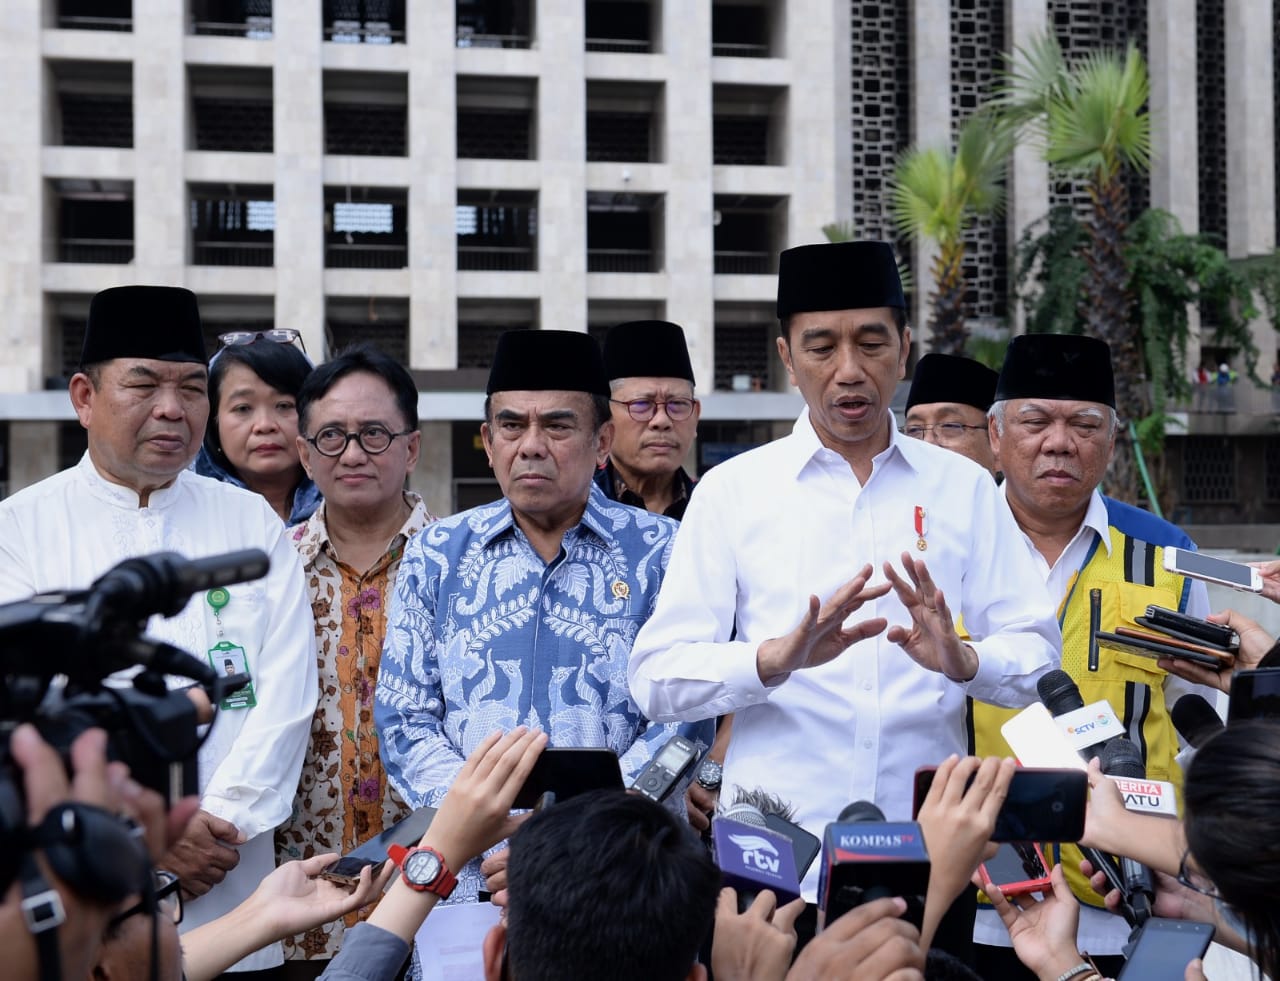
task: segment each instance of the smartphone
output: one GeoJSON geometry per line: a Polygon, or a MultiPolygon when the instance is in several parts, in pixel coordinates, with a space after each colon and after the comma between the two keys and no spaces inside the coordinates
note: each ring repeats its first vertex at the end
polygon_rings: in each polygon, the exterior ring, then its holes
{"type": "Polygon", "coordinates": [[[764,818],[767,828],[787,838],[791,841],[798,876],[802,881],[821,849],[822,844],[819,838],[798,825],[774,813],[765,813],[764,818]]]}
{"type": "Polygon", "coordinates": [[[1137,617],[1136,622],[1151,629],[1167,633],[1171,636],[1192,642],[1220,648],[1225,651],[1236,652],[1239,647],[1239,635],[1235,630],[1225,625],[1193,617],[1178,611],[1151,605],[1146,608],[1146,617],[1137,617]]]}
{"type": "Polygon", "coordinates": [[[1051,890],[1051,881],[1047,863],[1039,846],[1033,842],[1005,842],[1000,845],[996,855],[979,866],[979,872],[984,888],[995,883],[1006,897],[1051,890]]]}
{"type": "Polygon", "coordinates": [[[696,745],[678,734],[674,734],[662,747],[645,768],[637,777],[630,788],[655,801],[661,802],[667,798],[681,781],[692,769],[700,755],[696,745]]]}
{"type": "Polygon", "coordinates": [[[1193,645],[1164,636],[1145,633],[1127,628],[1117,628],[1116,633],[1100,632],[1095,637],[1100,647],[1154,659],[1165,657],[1190,661],[1214,671],[1233,666],[1235,656],[1217,650],[1193,645]]]}
{"type": "MultiPolygon", "coordinates": [[[[998,816],[991,840],[997,842],[1024,842],[1028,841],[1075,842],[1083,835],[1088,785],[1087,772],[1077,769],[1051,769],[1019,768],[1015,772],[1005,801],[998,816]]],[[[916,771],[913,816],[917,815],[934,778],[936,767],[924,767],[916,771]]]]}
{"type": "Polygon", "coordinates": [[[1227,720],[1228,724],[1245,719],[1280,717],[1280,668],[1258,668],[1235,672],[1232,679],[1227,720]]]}
{"type": "Polygon", "coordinates": [[[364,867],[373,865],[375,876],[387,860],[387,847],[393,844],[409,847],[417,844],[429,827],[436,813],[436,807],[422,807],[377,836],[365,842],[321,871],[320,876],[326,879],[355,886],[364,867]]]}
{"type": "Polygon", "coordinates": [[[605,748],[571,748],[551,747],[542,752],[513,803],[515,809],[532,809],[548,790],[560,801],[590,790],[601,789],[624,789],[618,757],[612,750],[605,748]]]}
{"type": "Polygon", "coordinates": [[[1190,550],[1169,547],[1163,550],[1163,566],[1166,571],[1227,586],[1241,591],[1262,592],[1261,574],[1258,569],[1243,563],[1234,562],[1190,550]]]}
{"type": "Polygon", "coordinates": [[[1166,981],[1183,976],[1187,963],[1204,956],[1214,936],[1214,927],[1210,924],[1187,920],[1152,917],[1142,926],[1126,962],[1117,976],[1116,981],[1166,981]]]}

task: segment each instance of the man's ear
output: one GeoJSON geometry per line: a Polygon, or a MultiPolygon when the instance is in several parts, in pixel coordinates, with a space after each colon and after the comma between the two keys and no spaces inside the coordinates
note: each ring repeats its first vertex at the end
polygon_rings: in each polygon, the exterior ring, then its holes
{"type": "Polygon", "coordinates": [[[496,924],[487,932],[482,945],[482,953],[485,981],[502,981],[502,966],[506,948],[506,930],[505,925],[501,923],[496,924]]]}
{"type": "Polygon", "coordinates": [[[69,384],[69,392],[72,404],[82,426],[87,430],[91,419],[93,400],[96,390],[89,376],[83,372],[77,372],[72,377],[69,384]]]}
{"type": "Polygon", "coordinates": [[[314,479],[311,464],[311,455],[312,446],[303,436],[299,435],[296,438],[296,446],[298,451],[300,464],[309,479],[314,479]]]}

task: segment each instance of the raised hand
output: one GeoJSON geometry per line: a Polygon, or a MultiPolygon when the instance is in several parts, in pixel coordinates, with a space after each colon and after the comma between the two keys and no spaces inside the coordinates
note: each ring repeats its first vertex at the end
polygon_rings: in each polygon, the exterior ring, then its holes
{"type": "Polygon", "coordinates": [[[950,680],[961,682],[972,680],[978,670],[978,656],[974,650],[960,641],[942,591],[933,581],[924,562],[905,552],[900,556],[908,579],[903,579],[888,562],[884,564],[885,575],[911,617],[911,626],[896,625],[889,628],[887,639],[903,648],[912,659],[928,670],[941,673],[950,680]]]}

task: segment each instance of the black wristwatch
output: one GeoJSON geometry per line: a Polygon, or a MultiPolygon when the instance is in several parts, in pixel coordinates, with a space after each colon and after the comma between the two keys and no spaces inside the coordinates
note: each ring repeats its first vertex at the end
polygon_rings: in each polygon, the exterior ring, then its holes
{"type": "Polygon", "coordinates": [[[698,770],[696,781],[701,788],[710,792],[716,792],[720,790],[723,776],[723,769],[721,764],[713,759],[707,758],[701,764],[698,770]]]}

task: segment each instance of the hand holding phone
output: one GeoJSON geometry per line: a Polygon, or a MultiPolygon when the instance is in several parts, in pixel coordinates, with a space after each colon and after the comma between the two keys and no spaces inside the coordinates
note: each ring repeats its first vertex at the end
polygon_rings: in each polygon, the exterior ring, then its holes
{"type": "Polygon", "coordinates": [[[1041,848],[1035,842],[1005,842],[1000,845],[995,856],[983,862],[978,869],[985,892],[991,885],[996,885],[1006,897],[1046,891],[1052,886],[1047,862],[1041,848]]]}
{"type": "Polygon", "coordinates": [[[1187,964],[1204,956],[1215,933],[1213,925],[1194,921],[1153,917],[1142,926],[1129,957],[1115,981],[1165,981],[1183,977],[1187,964]]]}
{"type": "Polygon", "coordinates": [[[1261,572],[1252,566],[1215,557],[1198,551],[1169,547],[1163,549],[1163,566],[1166,571],[1193,578],[1215,583],[1239,590],[1260,593],[1263,588],[1261,572]]]}
{"type": "Polygon", "coordinates": [[[387,859],[387,848],[393,844],[409,847],[417,844],[430,826],[436,814],[436,808],[424,807],[415,811],[406,818],[364,842],[354,850],[323,868],[319,874],[326,879],[352,886],[359,884],[361,872],[366,866],[372,866],[375,877],[387,859]]]}
{"type": "MultiPolygon", "coordinates": [[[[1077,842],[1083,834],[1088,786],[1087,774],[1081,769],[1052,769],[1016,768],[1009,782],[1007,795],[999,811],[990,840],[997,842],[1044,841],[1051,842],[1077,842]]],[[[916,809],[918,813],[939,768],[923,767],[916,772],[915,797],[916,809]]]]}

